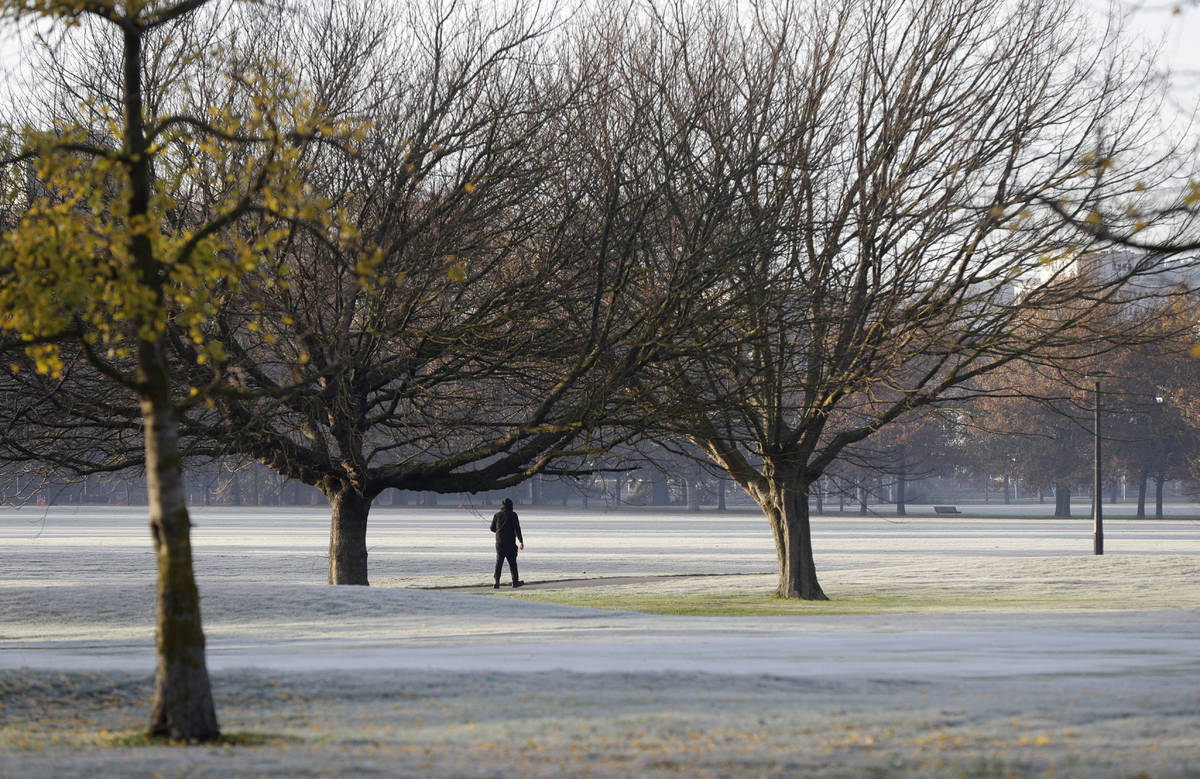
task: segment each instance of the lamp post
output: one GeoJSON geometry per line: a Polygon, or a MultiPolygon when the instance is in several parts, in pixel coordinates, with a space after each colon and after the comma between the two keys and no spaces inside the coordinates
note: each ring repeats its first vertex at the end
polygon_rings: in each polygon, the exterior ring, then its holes
{"type": "Polygon", "coordinates": [[[1101,392],[1100,388],[1101,380],[1111,374],[1107,371],[1103,370],[1089,371],[1084,378],[1094,382],[1095,397],[1094,410],[1094,455],[1093,515],[1094,527],[1094,555],[1103,555],[1102,482],[1101,392]]]}
{"type": "Polygon", "coordinates": [[[1166,469],[1166,455],[1163,450],[1163,410],[1166,397],[1162,395],[1156,395],[1155,400],[1156,415],[1154,435],[1156,443],[1155,472],[1155,519],[1162,519],[1163,515],[1162,508],[1162,495],[1166,469]]]}

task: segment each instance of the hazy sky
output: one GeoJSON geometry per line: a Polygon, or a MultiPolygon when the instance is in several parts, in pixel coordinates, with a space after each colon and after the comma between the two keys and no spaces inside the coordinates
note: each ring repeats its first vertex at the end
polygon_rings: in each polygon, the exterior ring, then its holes
{"type": "MultiPolygon", "coordinates": [[[[1176,3],[1169,0],[1147,0],[1140,2],[1121,0],[1120,5],[1124,10],[1131,29],[1146,37],[1152,43],[1162,42],[1164,59],[1173,69],[1190,71],[1195,78],[1200,79],[1200,9],[1197,5],[1197,0],[1182,0],[1176,3]]],[[[1106,0],[1091,0],[1102,12],[1108,7],[1106,0]]]]}

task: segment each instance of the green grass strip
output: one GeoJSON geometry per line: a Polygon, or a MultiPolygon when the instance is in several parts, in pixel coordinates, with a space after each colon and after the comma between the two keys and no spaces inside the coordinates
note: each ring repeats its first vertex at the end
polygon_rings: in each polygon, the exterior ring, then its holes
{"type": "MultiPolygon", "coordinates": [[[[302,739],[278,734],[243,732],[235,732],[222,733],[214,740],[195,744],[204,747],[251,747],[303,743],[302,739]]],[[[183,746],[190,742],[163,736],[157,736],[144,732],[115,734],[106,740],[108,745],[119,747],[183,746]]]]}
{"type": "MultiPolygon", "coordinates": [[[[732,592],[728,593],[714,592],[657,594],[606,591],[602,588],[527,591],[509,596],[520,599],[595,609],[631,611],[657,615],[738,617],[856,615],[907,613],[941,613],[987,611],[1013,611],[1045,610],[1056,603],[1054,599],[996,598],[974,595],[955,597],[914,597],[867,595],[851,595],[827,601],[808,601],[751,593],[732,592]]],[[[1074,610],[1080,606],[1065,598],[1059,604],[1066,610],[1074,610]]]]}

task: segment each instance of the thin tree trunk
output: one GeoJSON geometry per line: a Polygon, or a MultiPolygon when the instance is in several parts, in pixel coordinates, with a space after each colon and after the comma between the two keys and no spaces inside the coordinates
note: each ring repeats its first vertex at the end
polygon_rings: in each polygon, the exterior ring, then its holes
{"type": "Polygon", "coordinates": [[[353,489],[339,486],[322,490],[331,503],[331,519],[328,561],[328,583],[335,585],[369,585],[368,576],[366,538],[367,523],[372,500],[357,494],[353,489]]]}
{"type": "Polygon", "coordinates": [[[1163,519],[1163,499],[1164,493],[1165,477],[1155,477],[1155,519],[1163,519]]]}
{"type": "Polygon", "coordinates": [[[902,516],[906,515],[906,472],[905,461],[906,455],[905,450],[902,446],[899,471],[896,476],[895,487],[895,496],[896,512],[898,516],[902,516]]]}
{"type": "Polygon", "coordinates": [[[1056,484],[1055,493],[1056,501],[1055,518],[1071,518],[1071,494],[1069,486],[1062,482],[1056,484]]]}
{"type": "Polygon", "coordinates": [[[150,527],[157,560],[157,599],[155,688],[149,728],[151,734],[190,741],[206,741],[218,737],[219,731],[206,663],[198,590],[195,581],[190,540],[190,520],[186,505],[175,415],[161,358],[155,345],[146,342],[141,348],[142,375],[147,387],[141,402],[144,429],[150,527]]]}
{"type": "MultiPolygon", "coordinates": [[[[190,526],[178,439],[178,425],[167,364],[159,338],[139,337],[136,349],[138,389],[143,426],[148,514],[157,565],[156,608],[156,674],[149,728],[151,734],[195,742],[212,740],[220,735],[205,660],[205,645],[190,542],[190,526]]],[[[135,26],[123,27],[124,156],[128,174],[127,212],[130,225],[148,216],[154,184],[143,115],[142,46],[145,30],[135,26]]],[[[158,311],[163,311],[162,289],[165,273],[156,259],[148,231],[130,231],[128,248],[142,288],[153,291],[158,311]]],[[[139,320],[139,329],[149,324],[139,320]]]]}
{"type": "Polygon", "coordinates": [[[662,472],[655,468],[651,468],[649,472],[651,488],[650,506],[665,506],[670,504],[670,493],[666,478],[662,472]]]}
{"type": "Polygon", "coordinates": [[[1140,476],[1138,488],[1137,509],[1135,518],[1140,519],[1145,519],[1145,506],[1148,482],[1148,473],[1143,471],[1140,476]]]}

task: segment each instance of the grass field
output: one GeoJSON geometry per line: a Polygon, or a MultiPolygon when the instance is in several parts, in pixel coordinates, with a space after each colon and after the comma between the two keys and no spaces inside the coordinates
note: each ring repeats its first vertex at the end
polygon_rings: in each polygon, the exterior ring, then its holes
{"type": "Polygon", "coordinates": [[[1109,555],[1092,557],[1088,523],[1031,518],[817,519],[816,562],[829,602],[803,603],[774,599],[773,547],[760,518],[751,515],[521,511],[528,546],[520,558],[528,588],[490,590],[492,554],[482,511],[396,510],[373,514],[370,541],[372,588],[335,588],[322,585],[327,516],[317,511],[197,511],[195,543],[211,670],[225,741],[206,747],[165,746],[144,740],[153,666],[153,556],[139,511],[57,510],[0,513],[0,777],[186,776],[1054,776],[1063,777],[1200,776],[1200,527],[1193,521],[1110,522],[1109,555]]]}

